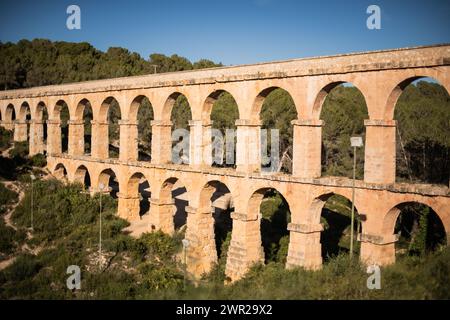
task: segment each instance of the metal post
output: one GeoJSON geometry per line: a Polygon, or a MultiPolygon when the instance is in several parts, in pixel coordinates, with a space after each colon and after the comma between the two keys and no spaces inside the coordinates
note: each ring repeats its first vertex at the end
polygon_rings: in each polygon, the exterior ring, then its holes
{"type": "Polygon", "coordinates": [[[182,242],[184,253],[184,277],[183,286],[185,292],[186,290],[187,272],[187,248],[189,245],[189,240],[185,239],[183,239],[182,242]]]}
{"type": "Polygon", "coordinates": [[[33,183],[36,178],[33,174],[30,175],[31,181],[31,230],[34,230],[34,185],[33,183]]]}
{"type": "Polygon", "coordinates": [[[99,223],[99,257],[100,265],[101,267],[102,261],[102,198],[103,188],[104,188],[103,184],[101,184],[99,185],[100,193],[100,203],[99,214],[100,218],[99,223]]]}
{"type": "Polygon", "coordinates": [[[352,189],[352,199],[351,218],[351,230],[350,249],[350,256],[352,259],[353,253],[354,225],[354,209],[355,193],[355,189],[356,169],[356,146],[354,146],[353,149],[354,160],[353,163],[353,170],[352,189]]]}
{"type": "Polygon", "coordinates": [[[34,204],[34,192],[33,188],[34,190],[33,181],[34,181],[32,178],[31,183],[31,230],[35,229],[34,228],[34,220],[33,222],[34,218],[33,216],[34,204]]]}
{"type": "Polygon", "coordinates": [[[351,147],[353,147],[353,169],[352,190],[352,198],[351,203],[352,201],[351,216],[351,223],[350,244],[350,258],[354,257],[353,256],[353,247],[354,235],[355,205],[354,206],[355,198],[355,191],[356,169],[356,149],[357,147],[361,147],[363,146],[363,142],[362,137],[351,137],[350,139],[351,143],[351,147]]]}
{"type": "Polygon", "coordinates": [[[186,291],[186,286],[187,270],[187,251],[185,246],[184,251],[184,291],[186,291]]]}

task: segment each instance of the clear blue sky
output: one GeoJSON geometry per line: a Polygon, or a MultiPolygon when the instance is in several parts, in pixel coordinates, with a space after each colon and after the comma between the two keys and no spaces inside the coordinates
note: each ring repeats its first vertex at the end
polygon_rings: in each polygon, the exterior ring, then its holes
{"type": "Polygon", "coordinates": [[[67,1],[63,0],[45,1],[0,0],[0,42],[39,38],[79,42],[86,41],[103,51],[112,46],[119,46],[137,52],[147,59],[149,54],[156,52],[170,55],[176,53],[195,61],[203,57],[230,65],[322,55],[442,43],[450,43],[450,1],[426,0],[401,0],[391,1],[342,0],[336,1],[314,0],[309,1],[289,0],[265,0],[183,1],[167,0],[162,1],[114,0],[109,1],[77,0],[67,1]],[[71,3],[81,7],[81,30],[67,30],[66,25],[66,9],[71,3]],[[382,30],[370,30],[366,28],[367,8],[372,3],[381,7],[382,30]]]}

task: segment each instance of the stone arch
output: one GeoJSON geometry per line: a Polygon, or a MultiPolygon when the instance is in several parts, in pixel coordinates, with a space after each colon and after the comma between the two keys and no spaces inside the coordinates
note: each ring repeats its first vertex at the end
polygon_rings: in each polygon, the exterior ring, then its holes
{"type": "Polygon", "coordinates": [[[428,75],[424,74],[422,75],[418,75],[412,76],[403,80],[399,82],[391,89],[385,106],[384,119],[389,120],[394,119],[394,114],[396,105],[399,98],[405,89],[407,87],[414,82],[421,79],[430,78],[436,81],[441,84],[448,94],[450,94],[448,90],[444,85],[445,81],[441,81],[434,75],[428,75]]]}
{"type": "Polygon", "coordinates": [[[253,192],[248,202],[247,215],[247,220],[256,221],[258,222],[259,231],[256,238],[257,246],[261,246],[261,256],[262,260],[267,262],[273,259],[284,263],[287,257],[289,241],[290,237],[288,229],[288,225],[291,220],[291,207],[287,198],[276,187],[262,187],[253,192]],[[266,199],[268,205],[264,206],[264,199],[266,199]]]}
{"type": "MultiPolygon", "coordinates": [[[[172,138],[168,137],[167,138],[173,141],[169,142],[173,148],[168,152],[171,153],[171,159],[172,163],[188,165],[190,162],[190,149],[191,148],[189,141],[190,136],[187,136],[185,131],[176,129],[183,129],[190,132],[190,125],[192,124],[193,114],[192,107],[188,95],[181,92],[173,92],[168,98],[163,108],[163,120],[167,120],[168,116],[172,127],[172,131],[176,130],[177,136],[175,137],[174,133],[171,134],[172,138]],[[182,146],[182,149],[177,147],[182,146]]],[[[163,151],[167,153],[167,150],[163,151]]]]}
{"type": "Polygon", "coordinates": [[[216,233],[217,229],[215,225],[215,211],[213,214],[214,201],[218,199],[214,197],[217,191],[225,190],[229,193],[229,188],[224,184],[216,179],[208,182],[202,186],[198,199],[197,208],[191,208],[187,220],[186,238],[190,244],[187,250],[188,261],[192,261],[192,263],[188,263],[188,267],[189,271],[198,276],[211,270],[214,264],[218,263],[218,241],[216,233]]]}
{"type": "Polygon", "coordinates": [[[85,190],[89,190],[91,186],[91,176],[87,167],[83,165],[81,165],[75,170],[74,175],[74,182],[79,183],[81,183],[85,189],[85,190]]]}
{"type": "Polygon", "coordinates": [[[140,172],[134,172],[129,178],[126,184],[126,189],[122,192],[125,196],[128,202],[127,209],[127,215],[130,217],[141,217],[149,213],[150,207],[150,200],[151,196],[150,183],[146,176],[140,172]]]}
{"type": "Polygon", "coordinates": [[[59,99],[55,104],[52,112],[50,116],[51,121],[54,121],[57,125],[55,131],[57,135],[54,142],[55,144],[55,148],[54,152],[58,154],[59,153],[68,153],[69,137],[69,130],[70,112],[69,107],[65,100],[59,99]]]}
{"type": "Polygon", "coordinates": [[[135,146],[137,149],[137,156],[139,161],[147,161],[151,160],[151,152],[152,130],[151,122],[154,120],[154,108],[148,96],[144,95],[138,95],[133,100],[130,105],[128,116],[128,121],[132,124],[137,124],[137,130],[132,128],[129,129],[129,139],[133,139],[136,135],[137,142],[135,146]]]}
{"type": "MultiPolygon", "coordinates": [[[[335,192],[327,192],[316,197],[312,202],[309,211],[309,216],[313,225],[317,225],[322,224],[321,240],[320,241],[322,254],[322,258],[326,259],[328,255],[332,256],[338,254],[340,250],[339,245],[345,231],[351,224],[351,196],[343,193],[335,192]],[[325,205],[330,199],[338,203],[332,206],[343,209],[349,209],[348,217],[339,212],[328,210],[325,213],[325,205]],[[348,202],[349,206],[342,208],[342,201],[348,202]],[[326,220],[323,223],[322,218],[326,220]],[[339,217],[335,215],[339,213],[339,217]],[[326,223],[326,227],[322,226],[326,223]]],[[[355,247],[358,232],[361,232],[364,225],[365,218],[358,215],[358,208],[355,202],[354,204],[355,216],[354,227],[358,228],[354,233],[354,245],[355,247]]]]}
{"type": "MultiPolygon", "coordinates": [[[[61,120],[62,113],[64,108],[66,107],[67,108],[67,112],[69,112],[69,110],[68,106],[65,100],[61,99],[59,99],[55,104],[52,112],[50,115],[50,119],[53,120],[61,120]]],[[[69,115],[69,116],[67,120],[70,120],[70,112],[69,115]]]]}
{"type": "MultiPolygon", "coordinates": [[[[253,102],[250,115],[250,119],[255,121],[259,121],[260,120],[260,116],[264,102],[268,95],[272,93],[275,89],[280,89],[288,93],[291,98],[292,98],[292,94],[286,89],[280,86],[272,86],[264,89],[259,92],[255,98],[253,102]]],[[[295,111],[297,112],[297,107],[295,111]]],[[[295,108],[295,103],[294,106],[295,108]]]]}
{"type": "Polygon", "coordinates": [[[75,109],[74,116],[74,120],[83,120],[84,112],[86,107],[91,106],[91,105],[90,101],[86,98],[82,98],[77,104],[75,109]]]}
{"type": "Polygon", "coordinates": [[[66,168],[63,163],[57,163],[55,166],[54,170],[52,171],[54,177],[60,180],[65,180],[67,179],[67,175],[68,173],[66,168]]]}
{"type": "Polygon", "coordinates": [[[446,88],[436,78],[421,76],[413,76],[402,81],[391,91],[387,105],[386,116],[392,116],[394,141],[393,145],[395,161],[395,178],[397,182],[421,183],[447,185],[449,181],[450,163],[449,156],[450,148],[446,139],[450,134],[450,95],[446,88]]]}
{"type": "MultiPolygon", "coordinates": [[[[119,123],[122,117],[121,108],[119,101],[114,96],[109,96],[103,100],[97,114],[97,118],[93,120],[99,124],[97,125],[102,127],[108,125],[103,129],[107,130],[108,136],[108,140],[103,137],[97,137],[95,144],[103,144],[105,151],[108,150],[107,158],[118,158],[120,151],[120,127],[119,123]],[[105,143],[108,146],[104,146],[105,143]]],[[[99,131],[98,134],[101,135],[99,131]]],[[[103,149],[102,147],[99,148],[103,149]]]]}
{"type": "Polygon", "coordinates": [[[41,101],[37,104],[35,112],[35,119],[33,120],[38,120],[42,121],[47,120],[43,118],[46,116],[48,117],[48,109],[45,103],[46,102],[41,101]]]}
{"type": "MultiPolygon", "coordinates": [[[[434,246],[440,242],[442,244],[450,244],[449,234],[450,236],[450,227],[448,223],[448,220],[444,213],[439,211],[433,204],[426,201],[420,201],[414,200],[410,201],[406,200],[396,205],[390,209],[384,217],[382,224],[382,233],[387,241],[390,250],[386,251],[389,256],[384,257],[389,261],[393,262],[395,261],[396,251],[396,244],[401,238],[401,230],[399,234],[395,233],[397,223],[403,212],[412,206],[419,206],[423,209],[428,207],[428,214],[425,218],[427,221],[427,227],[428,231],[438,232],[442,242],[438,241],[432,245],[431,250],[434,250],[434,246]],[[432,230],[428,225],[433,219],[435,224],[431,226],[432,230]]],[[[423,249],[429,250],[427,238],[425,238],[426,245],[423,249]]],[[[414,217],[413,220],[420,221],[420,217],[414,217]]],[[[409,232],[413,232],[412,228],[409,232]]],[[[409,241],[412,241],[412,237],[409,241]]]]}
{"type": "Polygon", "coordinates": [[[16,113],[14,105],[10,103],[6,106],[4,114],[3,121],[7,121],[11,122],[15,120],[16,120],[16,113]]]}
{"type": "Polygon", "coordinates": [[[323,102],[324,104],[326,98],[331,91],[338,86],[342,84],[346,83],[346,81],[336,81],[326,85],[318,92],[314,101],[312,113],[313,119],[319,119],[322,110],[323,102]]]}
{"type": "Polygon", "coordinates": [[[208,95],[203,104],[202,111],[202,123],[208,126],[211,130],[210,134],[211,140],[204,143],[211,143],[211,162],[213,166],[224,167],[235,167],[236,151],[236,135],[235,135],[232,147],[228,144],[230,137],[226,138],[227,129],[236,129],[236,122],[240,117],[239,106],[234,96],[229,91],[221,89],[217,89],[208,95]],[[234,152],[233,161],[227,162],[227,153],[234,152]],[[226,118],[222,115],[226,113],[226,118]]]}
{"type": "Polygon", "coordinates": [[[117,198],[117,195],[120,189],[119,180],[119,178],[114,171],[110,168],[105,168],[107,169],[102,170],[98,176],[96,185],[97,189],[96,191],[99,191],[103,193],[107,193],[111,195],[113,198],[117,198]],[[103,186],[103,190],[101,190],[102,188],[101,187],[103,186]]]}
{"type": "Polygon", "coordinates": [[[158,198],[158,203],[159,209],[157,212],[160,218],[165,219],[162,224],[169,230],[169,233],[179,229],[185,225],[187,221],[187,214],[186,209],[189,204],[189,194],[187,190],[186,185],[182,183],[182,181],[175,177],[170,177],[163,182],[159,191],[158,198]]]}
{"type": "Polygon", "coordinates": [[[103,100],[101,104],[97,115],[97,119],[94,119],[101,122],[106,122],[108,119],[108,115],[112,103],[117,103],[117,104],[119,107],[119,112],[121,112],[119,102],[114,96],[108,96],[103,100]]]}
{"type": "Polygon", "coordinates": [[[292,94],[288,90],[281,86],[271,86],[260,91],[253,102],[250,117],[250,121],[254,126],[252,134],[255,135],[262,153],[260,159],[255,161],[261,163],[255,170],[260,171],[274,172],[283,171],[287,173],[292,173],[292,161],[288,160],[293,158],[293,129],[291,122],[298,119],[298,109],[292,94]],[[280,144],[272,144],[272,134],[278,135],[280,144]],[[271,103],[276,104],[277,108],[272,108],[271,103]],[[278,129],[278,131],[272,131],[272,129],[278,129]],[[268,131],[260,131],[260,129],[266,130],[268,131]],[[263,136],[261,133],[267,133],[263,136]],[[288,122],[287,126],[283,125],[288,122]],[[279,159],[278,162],[273,160],[279,159]]]}
{"type": "Polygon", "coordinates": [[[17,119],[21,121],[30,120],[31,120],[31,110],[29,105],[28,102],[24,101],[20,106],[17,115],[17,119]]]}
{"type": "Polygon", "coordinates": [[[320,122],[322,139],[321,140],[321,152],[320,156],[321,168],[321,175],[342,176],[352,178],[352,166],[347,165],[348,163],[352,164],[354,155],[350,142],[350,137],[355,136],[360,136],[363,140],[363,146],[356,149],[356,157],[357,161],[356,172],[356,177],[361,180],[364,174],[365,154],[365,146],[366,128],[363,122],[370,117],[366,98],[362,90],[351,82],[347,81],[336,81],[326,84],[318,93],[314,101],[312,113],[312,118],[320,122]],[[333,128],[336,123],[341,129],[337,134],[333,128]]]}
{"type": "Polygon", "coordinates": [[[132,101],[130,105],[130,107],[128,115],[128,119],[131,121],[138,121],[138,112],[141,105],[144,100],[147,99],[150,103],[150,105],[153,109],[153,106],[148,96],[142,94],[135,97],[132,101]]]}
{"type": "Polygon", "coordinates": [[[30,105],[25,101],[18,107],[18,111],[16,113],[16,120],[14,126],[14,141],[20,142],[24,142],[29,141],[30,135],[30,130],[31,110],[30,105]]]}
{"type": "Polygon", "coordinates": [[[73,119],[75,123],[80,123],[84,124],[79,128],[80,132],[78,132],[79,138],[83,140],[83,148],[82,152],[86,155],[91,154],[92,148],[92,125],[91,123],[93,119],[93,109],[90,101],[86,98],[81,98],[76,105],[75,110],[73,115],[73,119]]]}
{"type": "Polygon", "coordinates": [[[218,100],[222,94],[226,93],[230,95],[232,97],[238,108],[238,119],[240,114],[239,110],[239,106],[236,99],[229,91],[222,89],[216,89],[207,96],[203,104],[202,109],[202,120],[210,119],[212,110],[215,103],[218,100]]]}
{"type": "MultiPolygon", "coordinates": [[[[183,96],[185,97],[187,101],[189,106],[191,106],[190,101],[188,96],[185,92],[179,91],[177,91],[170,94],[164,103],[162,111],[162,120],[170,120],[172,114],[173,108],[176,102],[179,97],[183,96]]],[[[192,115],[192,110],[191,113],[192,115]]]]}
{"type": "Polygon", "coordinates": [[[40,146],[35,146],[36,152],[40,153],[44,153],[46,151],[46,147],[48,134],[47,120],[49,119],[49,114],[48,109],[46,105],[42,100],[37,105],[35,110],[34,129],[33,135],[35,140],[33,143],[40,146]]]}
{"type": "Polygon", "coordinates": [[[430,207],[436,214],[442,222],[444,227],[447,234],[450,234],[450,218],[436,206],[432,203],[428,201],[420,201],[413,199],[407,200],[399,203],[392,207],[383,218],[382,229],[382,234],[394,234],[395,224],[401,212],[404,207],[413,203],[418,203],[430,207]]]}

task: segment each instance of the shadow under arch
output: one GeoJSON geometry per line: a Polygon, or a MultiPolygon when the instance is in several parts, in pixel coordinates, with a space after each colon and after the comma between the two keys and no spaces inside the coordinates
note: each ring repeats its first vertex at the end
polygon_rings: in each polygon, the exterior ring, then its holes
{"type": "Polygon", "coordinates": [[[66,168],[63,163],[58,163],[55,167],[53,171],[53,175],[56,179],[61,180],[67,180],[67,175],[68,173],[66,168]]]}
{"type": "Polygon", "coordinates": [[[138,212],[131,212],[129,216],[137,216],[141,217],[149,213],[150,207],[150,203],[151,193],[149,181],[143,173],[139,172],[135,172],[128,180],[126,190],[126,195],[134,197],[139,197],[139,205],[138,212]]]}
{"type": "Polygon", "coordinates": [[[3,121],[14,122],[12,121],[16,120],[16,113],[15,108],[13,104],[8,104],[5,110],[5,112],[3,116],[3,121]]]}
{"type": "Polygon", "coordinates": [[[389,210],[383,221],[383,233],[397,236],[398,240],[395,244],[395,254],[419,255],[436,250],[439,246],[448,245],[449,240],[448,235],[450,231],[446,229],[443,217],[428,204],[417,201],[406,201],[398,204],[389,210]]]}
{"type": "Polygon", "coordinates": [[[211,218],[214,226],[212,230],[213,234],[212,236],[215,241],[215,247],[218,260],[226,254],[228,243],[224,242],[231,239],[232,224],[231,213],[234,212],[234,205],[232,195],[230,189],[222,182],[218,180],[211,180],[205,184],[200,192],[198,213],[205,213],[210,212],[211,214],[209,220],[211,218]]]}
{"type": "MultiPolygon", "coordinates": [[[[351,200],[344,195],[334,192],[330,192],[321,195],[315,198],[312,203],[310,209],[311,222],[317,224],[322,224],[323,228],[320,239],[321,245],[322,259],[325,261],[342,253],[350,253],[351,211],[351,200]]],[[[354,209],[355,218],[354,225],[354,253],[359,253],[360,244],[356,241],[357,235],[362,229],[365,216],[359,214],[355,204],[354,209]]]]}
{"type": "Polygon", "coordinates": [[[186,225],[187,221],[187,215],[186,208],[189,204],[188,192],[184,184],[178,178],[172,177],[165,180],[162,185],[159,194],[159,199],[160,203],[165,204],[172,204],[172,207],[170,209],[173,215],[173,227],[175,231],[179,230],[186,225]]]}
{"type": "Polygon", "coordinates": [[[260,230],[259,234],[264,252],[264,260],[266,263],[270,261],[276,261],[282,263],[286,262],[289,240],[288,224],[291,220],[291,215],[289,203],[282,193],[276,189],[271,187],[266,187],[255,190],[249,200],[248,207],[249,219],[260,220],[260,230]]]}
{"type": "Polygon", "coordinates": [[[74,182],[82,184],[85,191],[89,191],[91,187],[91,176],[87,167],[83,165],[81,165],[75,170],[74,177],[74,182]]]}
{"type": "Polygon", "coordinates": [[[115,200],[117,197],[117,195],[120,189],[118,178],[114,171],[110,168],[109,168],[102,170],[97,179],[98,183],[97,184],[98,190],[95,191],[99,191],[105,193],[109,193],[115,200]],[[103,185],[103,190],[101,190],[103,185]]]}

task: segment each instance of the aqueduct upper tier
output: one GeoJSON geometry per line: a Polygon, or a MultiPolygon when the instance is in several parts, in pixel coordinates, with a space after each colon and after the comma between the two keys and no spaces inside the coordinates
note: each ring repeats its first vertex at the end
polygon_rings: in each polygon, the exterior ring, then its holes
{"type": "Polygon", "coordinates": [[[102,80],[0,92],[1,125],[14,131],[14,141],[30,140],[30,154],[47,153],[49,170],[56,173],[64,172],[71,181],[80,181],[88,172],[91,182],[91,190],[95,192],[107,173],[114,172],[119,186],[119,215],[130,220],[138,218],[136,211],[139,204],[136,182],[145,177],[151,189],[150,217],[154,228],[172,232],[173,203],[165,189],[177,180],[182,181],[188,190],[187,237],[191,239],[188,264],[193,274],[208,271],[217,258],[212,255],[211,232],[214,223],[211,216],[211,194],[215,181],[225,184],[230,192],[234,206],[232,236],[227,263],[227,273],[233,280],[241,277],[251,264],[262,259],[259,208],[262,190],[273,188],[279,191],[288,202],[291,214],[288,265],[315,268],[321,265],[320,246],[320,213],[324,202],[332,193],[350,197],[351,181],[347,179],[321,178],[322,105],[328,93],[339,84],[350,82],[360,90],[366,102],[369,117],[366,121],[364,180],[356,182],[355,206],[368,218],[362,223],[361,257],[364,261],[382,264],[394,262],[394,226],[401,204],[411,202],[420,202],[428,205],[438,214],[448,234],[450,230],[450,195],[447,187],[395,183],[396,122],[393,118],[396,101],[406,86],[421,77],[435,78],[450,92],[450,45],[434,46],[380,51],[200,70],[102,80]],[[298,119],[294,121],[293,174],[264,174],[260,172],[260,161],[250,161],[260,148],[260,112],[265,98],[275,88],[282,88],[290,94],[296,106],[298,119]],[[228,92],[233,96],[240,111],[237,122],[236,169],[211,168],[211,109],[220,92],[228,92]],[[186,166],[171,165],[171,110],[178,95],[184,95],[189,103],[192,115],[190,123],[190,164],[186,166]],[[138,161],[137,110],[143,97],[147,97],[153,107],[151,162],[138,161]],[[112,97],[119,103],[121,116],[119,159],[110,159],[108,152],[108,112],[112,97]],[[88,103],[93,110],[91,153],[85,154],[83,111],[88,103]],[[60,112],[62,104],[67,104],[70,116],[67,153],[62,152],[60,112]],[[44,109],[49,119],[44,121],[44,109]]]}

